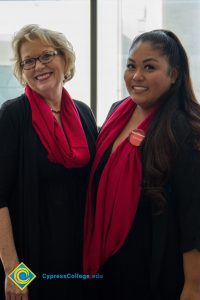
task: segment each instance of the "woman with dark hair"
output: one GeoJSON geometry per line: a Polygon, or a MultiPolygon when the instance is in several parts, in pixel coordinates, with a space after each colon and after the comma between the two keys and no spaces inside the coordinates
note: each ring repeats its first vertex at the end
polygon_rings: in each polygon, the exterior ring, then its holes
{"type": "Polygon", "coordinates": [[[166,30],[155,30],[141,34],[135,38],[131,46],[124,77],[130,97],[113,104],[108,117],[102,128],[97,141],[97,150],[90,177],[86,207],[84,230],[84,254],[83,261],[84,273],[91,274],[102,273],[103,280],[94,282],[90,280],[89,285],[96,285],[100,299],[109,299],[117,297],[122,299],[157,300],[200,300],[200,170],[200,154],[199,150],[200,130],[200,107],[195,97],[191,82],[187,55],[181,43],[174,33],[166,30]]]}

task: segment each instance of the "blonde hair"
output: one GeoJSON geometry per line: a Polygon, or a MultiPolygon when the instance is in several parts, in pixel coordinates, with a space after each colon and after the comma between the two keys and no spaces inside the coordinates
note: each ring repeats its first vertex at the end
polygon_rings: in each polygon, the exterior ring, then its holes
{"type": "Polygon", "coordinates": [[[23,85],[25,85],[23,78],[21,62],[20,50],[23,43],[27,41],[31,42],[38,38],[41,42],[45,45],[54,47],[57,50],[62,54],[65,61],[66,62],[65,67],[64,78],[64,82],[68,81],[74,76],[75,68],[75,54],[73,48],[71,44],[62,33],[43,28],[36,24],[31,24],[23,27],[15,34],[12,40],[12,45],[14,57],[13,58],[14,63],[13,68],[13,72],[15,76],[19,81],[23,85]]]}

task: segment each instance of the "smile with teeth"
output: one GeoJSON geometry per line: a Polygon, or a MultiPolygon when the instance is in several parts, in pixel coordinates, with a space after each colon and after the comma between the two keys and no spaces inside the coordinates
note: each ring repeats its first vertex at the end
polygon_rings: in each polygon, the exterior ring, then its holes
{"type": "Polygon", "coordinates": [[[35,78],[38,80],[44,80],[48,79],[51,75],[50,71],[49,73],[45,73],[37,76],[35,78]]]}
{"type": "Polygon", "coordinates": [[[147,87],[137,86],[133,86],[132,89],[136,92],[143,92],[148,90],[148,88],[147,87]]]}

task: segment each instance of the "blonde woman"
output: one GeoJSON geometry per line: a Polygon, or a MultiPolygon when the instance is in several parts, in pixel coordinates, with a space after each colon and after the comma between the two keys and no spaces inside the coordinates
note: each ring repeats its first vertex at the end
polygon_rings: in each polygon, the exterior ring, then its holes
{"type": "MultiPolygon", "coordinates": [[[[94,155],[97,130],[91,110],[82,102],[73,100],[63,85],[73,77],[75,66],[75,56],[72,46],[62,33],[43,28],[37,25],[27,25],[16,33],[12,42],[14,53],[14,73],[21,84],[25,87],[24,94],[17,98],[5,102],[2,106],[0,113],[0,136],[1,142],[0,155],[0,256],[5,275],[5,299],[81,299],[81,292],[78,280],[57,278],[48,282],[43,274],[72,274],[81,272],[82,226],[84,202],[87,179],[91,161],[94,155]],[[7,276],[22,260],[38,277],[21,292],[7,276]]],[[[4,298],[3,291],[0,298],[4,298]]],[[[0,286],[4,285],[0,280],[0,286]]]]}

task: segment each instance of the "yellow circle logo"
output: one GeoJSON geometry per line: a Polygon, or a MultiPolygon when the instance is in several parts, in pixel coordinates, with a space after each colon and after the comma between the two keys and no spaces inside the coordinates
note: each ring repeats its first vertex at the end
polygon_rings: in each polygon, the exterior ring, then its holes
{"type": "Polygon", "coordinates": [[[17,283],[22,284],[27,284],[30,280],[29,276],[29,272],[28,270],[24,268],[19,268],[21,269],[17,269],[14,273],[14,279],[17,283]]]}
{"type": "Polygon", "coordinates": [[[15,284],[17,286],[22,290],[32,282],[36,277],[36,276],[22,261],[8,276],[15,284]]]}

